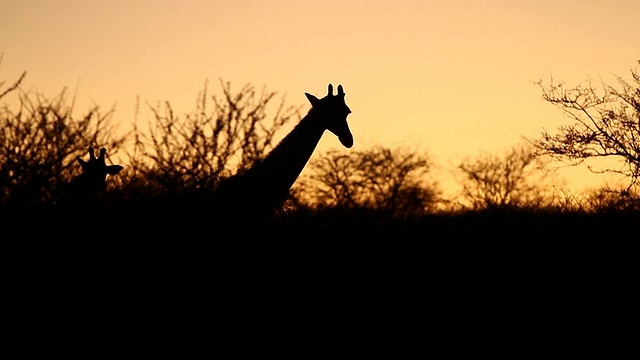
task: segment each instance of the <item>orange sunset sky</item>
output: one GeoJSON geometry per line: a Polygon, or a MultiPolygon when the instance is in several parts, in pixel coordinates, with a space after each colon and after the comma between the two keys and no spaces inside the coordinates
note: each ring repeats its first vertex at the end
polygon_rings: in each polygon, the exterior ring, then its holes
{"type": "MultiPolygon", "coordinates": [[[[112,121],[127,126],[133,122],[137,96],[144,106],[137,120],[145,122],[153,117],[143,104],[168,100],[179,115],[194,110],[196,97],[208,78],[210,91],[217,92],[220,78],[239,90],[247,84],[279,93],[289,105],[307,105],[304,92],[325,96],[328,83],[343,84],[352,113],[349,118],[356,142],[354,149],[375,145],[425,150],[444,171],[455,168],[461,159],[483,152],[501,152],[519,142],[522,137],[534,138],[544,129],[555,129],[564,119],[562,112],[542,100],[540,90],[533,82],[551,78],[574,86],[589,78],[615,85],[616,74],[627,78],[640,57],[640,0],[536,0],[357,1],[155,0],[104,1],[84,0],[1,0],[0,5],[0,81],[11,82],[27,70],[23,89],[53,97],[65,87],[76,96],[75,115],[79,116],[96,103],[105,111],[116,108],[112,121]]],[[[317,150],[341,147],[336,138],[327,133],[317,150]]],[[[580,184],[596,177],[588,174],[568,181],[580,184]]]]}

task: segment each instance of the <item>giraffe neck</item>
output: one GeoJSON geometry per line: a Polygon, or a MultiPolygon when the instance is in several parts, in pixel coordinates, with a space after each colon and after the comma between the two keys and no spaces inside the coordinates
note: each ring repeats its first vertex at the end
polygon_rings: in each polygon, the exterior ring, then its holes
{"type": "Polygon", "coordinates": [[[224,216],[234,216],[238,214],[245,217],[255,214],[260,216],[271,211],[285,201],[290,189],[311,157],[326,128],[322,126],[322,118],[310,111],[278,144],[267,156],[244,173],[227,179],[220,184],[216,191],[217,209],[223,211],[217,215],[224,216]]]}
{"type": "Polygon", "coordinates": [[[252,170],[258,173],[267,191],[282,192],[288,192],[306,165],[316,148],[323,134],[326,129],[322,125],[321,119],[311,110],[294,128],[286,137],[282,139],[274,149],[258,164],[252,170]]]}

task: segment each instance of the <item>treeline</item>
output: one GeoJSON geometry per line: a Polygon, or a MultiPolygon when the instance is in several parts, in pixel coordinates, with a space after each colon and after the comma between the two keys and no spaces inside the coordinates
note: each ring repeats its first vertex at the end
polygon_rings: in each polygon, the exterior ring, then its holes
{"type": "MultiPolygon", "coordinates": [[[[632,71],[633,84],[620,79],[621,91],[609,86],[601,96],[591,87],[568,89],[559,84],[539,83],[545,100],[574,115],[575,126],[559,127],[557,136],[543,133],[541,138],[517,145],[502,154],[485,154],[465,159],[457,167],[460,193],[452,197],[444,196],[434,163],[428,154],[401,148],[389,148],[382,145],[348,151],[337,150],[314,154],[305,171],[291,190],[289,198],[275,216],[327,213],[375,213],[382,221],[419,219],[425,216],[459,214],[482,211],[512,211],[554,214],[567,213],[636,212],[640,206],[637,190],[640,160],[640,139],[638,132],[640,82],[637,71],[632,71]],[[625,167],[593,171],[621,172],[628,180],[628,186],[617,188],[602,187],[586,193],[574,194],[566,190],[550,175],[554,158],[579,163],[601,157],[616,157],[624,161],[625,167]]],[[[65,90],[53,98],[22,91],[20,85],[25,77],[25,72],[15,82],[0,88],[0,122],[2,130],[0,141],[0,204],[5,212],[54,206],[61,201],[66,185],[81,172],[75,158],[84,155],[90,146],[107,148],[110,163],[115,157],[125,170],[107,179],[108,191],[102,196],[102,204],[123,207],[130,204],[167,204],[167,208],[206,200],[223,179],[242,172],[267,155],[283,134],[282,130],[301,119],[301,108],[288,105],[273,92],[247,85],[234,92],[230,83],[220,81],[220,94],[210,94],[208,82],[197,96],[197,107],[183,116],[176,113],[169,102],[149,107],[154,119],[145,129],[135,122],[132,131],[122,134],[113,122],[113,110],[104,112],[98,106],[77,117],[65,90]],[[5,101],[12,97],[15,108],[5,101]]]]}

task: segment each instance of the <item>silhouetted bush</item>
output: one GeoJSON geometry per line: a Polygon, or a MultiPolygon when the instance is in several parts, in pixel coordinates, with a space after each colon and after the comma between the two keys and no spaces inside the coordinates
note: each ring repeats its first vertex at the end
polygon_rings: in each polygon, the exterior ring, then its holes
{"type": "Polygon", "coordinates": [[[640,212],[640,196],[632,190],[612,188],[608,187],[602,187],[586,192],[581,199],[580,209],[588,213],[627,213],[640,212]]]}
{"type": "Polygon", "coordinates": [[[549,171],[545,167],[547,160],[536,154],[535,149],[527,144],[522,144],[512,148],[503,155],[497,155],[485,154],[472,158],[465,159],[458,167],[464,177],[460,181],[462,188],[461,198],[466,205],[473,209],[515,209],[520,208],[539,209],[551,206],[555,195],[552,191],[555,185],[549,171]]]}
{"type": "Polygon", "coordinates": [[[390,149],[379,145],[369,149],[357,150],[346,153],[330,151],[310,160],[308,174],[302,176],[294,187],[298,202],[308,207],[323,208],[368,209],[390,219],[394,218],[401,219],[418,217],[435,211],[441,203],[441,192],[432,173],[433,164],[427,155],[401,149],[390,149]]]}

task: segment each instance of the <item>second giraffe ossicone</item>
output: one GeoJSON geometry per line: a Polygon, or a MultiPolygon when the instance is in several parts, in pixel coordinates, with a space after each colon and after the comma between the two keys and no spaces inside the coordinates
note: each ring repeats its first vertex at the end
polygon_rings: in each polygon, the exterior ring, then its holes
{"type": "Polygon", "coordinates": [[[345,101],[345,93],[342,85],[338,85],[337,94],[333,94],[333,85],[329,83],[327,96],[320,98],[306,92],[305,95],[311,105],[311,109],[299,122],[273,149],[263,160],[258,162],[244,173],[233,176],[221,183],[216,190],[216,208],[226,216],[246,217],[266,215],[281,205],[286,199],[290,190],[310,158],[323,135],[327,130],[336,135],[343,146],[350,149],[353,145],[354,140],[346,118],[351,112],[345,101]]]}

